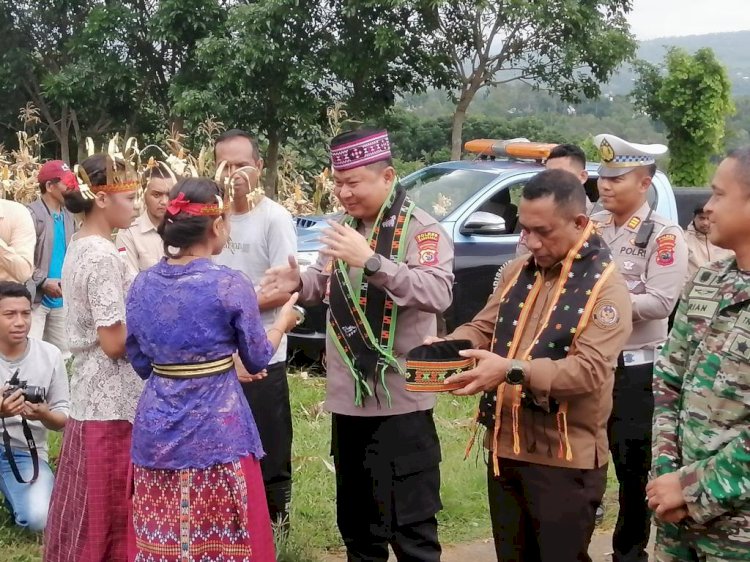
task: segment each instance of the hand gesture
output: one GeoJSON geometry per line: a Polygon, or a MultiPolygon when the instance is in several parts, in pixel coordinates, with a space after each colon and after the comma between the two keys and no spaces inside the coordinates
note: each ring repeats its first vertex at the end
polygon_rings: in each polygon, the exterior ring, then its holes
{"type": "Polygon", "coordinates": [[[300,272],[295,256],[290,255],[288,259],[288,265],[274,267],[267,270],[261,280],[259,292],[263,293],[270,296],[276,293],[294,293],[298,288],[301,282],[300,272]]]}
{"type": "Polygon", "coordinates": [[[22,415],[25,419],[35,421],[43,421],[49,415],[49,408],[46,402],[36,404],[27,401],[25,403],[22,415]]]}
{"type": "Polygon", "coordinates": [[[505,381],[506,374],[510,366],[510,360],[489,351],[471,349],[459,351],[461,356],[476,359],[478,364],[472,369],[445,379],[445,384],[458,383],[465,385],[461,388],[452,393],[461,396],[471,395],[496,389],[498,385],[505,381]]]}
{"type": "MultiPolygon", "coordinates": [[[[24,411],[25,403],[22,389],[18,389],[2,401],[0,407],[0,414],[4,417],[12,417],[20,414],[24,411]]],[[[2,390],[3,394],[9,388],[5,385],[2,390]]]]}
{"type": "Polygon", "coordinates": [[[327,222],[332,227],[323,231],[324,236],[320,240],[326,246],[320,250],[320,254],[336,259],[340,259],[347,263],[350,267],[363,268],[365,263],[374,253],[365,237],[350,226],[330,220],[327,222]]]}
{"type": "Polygon", "coordinates": [[[285,304],[281,308],[276,322],[281,324],[284,328],[284,332],[287,333],[297,326],[297,324],[299,317],[297,312],[294,307],[298,299],[299,294],[295,292],[285,304]]]}
{"type": "Polygon", "coordinates": [[[427,336],[423,341],[423,345],[431,345],[438,342],[446,341],[445,338],[438,337],[436,336],[427,336]]]}
{"type": "Polygon", "coordinates": [[[240,358],[238,353],[234,353],[233,357],[235,369],[240,383],[247,383],[254,382],[258,380],[261,380],[267,376],[267,372],[265,369],[255,374],[250,374],[244,366],[240,358]]]}
{"type": "Polygon", "coordinates": [[[62,297],[62,291],[61,287],[60,280],[52,279],[46,279],[43,283],[41,287],[43,293],[48,296],[52,298],[58,298],[62,297]]]}

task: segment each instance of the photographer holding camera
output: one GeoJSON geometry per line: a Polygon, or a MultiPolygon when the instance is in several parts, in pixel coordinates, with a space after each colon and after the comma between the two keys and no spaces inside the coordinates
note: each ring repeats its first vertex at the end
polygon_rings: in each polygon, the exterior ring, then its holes
{"type": "Polygon", "coordinates": [[[60,350],[51,344],[28,337],[31,325],[31,295],[25,286],[14,282],[0,281],[0,381],[3,385],[0,395],[0,420],[2,424],[3,444],[0,450],[0,490],[13,514],[16,524],[33,531],[41,531],[45,527],[54,478],[47,461],[47,430],[59,431],[65,426],[69,407],[69,394],[67,374],[60,350]]]}

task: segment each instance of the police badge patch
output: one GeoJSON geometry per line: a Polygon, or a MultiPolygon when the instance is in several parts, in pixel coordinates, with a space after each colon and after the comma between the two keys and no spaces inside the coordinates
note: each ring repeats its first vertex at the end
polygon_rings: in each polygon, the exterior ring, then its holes
{"type": "Polygon", "coordinates": [[[433,266],[438,264],[438,245],[440,235],[436,232],[424,232],[416,235],[417,246],[418,244],[419,262],[422,265],[433,266]]]}
{"type": "Polygon", "coordinates": [[[673,234],[665,234],[657,238],[656,262],[659,266],[668,266],[674,264],[674,252],[677,237],[673,234]]]}
{"type": "Polygon", "coordinates": [[[605,329],[613,328],[619,323],[620,317],[619,313],[615,305],[612,301],[603,301],[596,306],[593,312],[592,317],[594,324],[600,328],[605,329]]]}

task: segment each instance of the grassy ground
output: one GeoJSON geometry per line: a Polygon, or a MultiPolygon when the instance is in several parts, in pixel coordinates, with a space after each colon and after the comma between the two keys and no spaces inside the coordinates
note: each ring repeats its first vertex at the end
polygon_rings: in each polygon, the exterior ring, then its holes
{"type": "MultiPolygon", "coordinates": [[[[324,551],[339,549],[341,544],[335,524],[334,483],[333,468],[329,454],[330,428],[330,415],[322,409],[325,379],[307,378],[303,376],[292,376],[290,382],[294,424],[294,492],[292,520],[292,532],[289,542],[279,549],[279,562],[317,562],[324,551]]],[[[443,461],[441,466],[443,510],[439,515],[441,539],[446,545],[490,536],[489,519],[486,503],[485,469],[482,460],[473,454],[469,461],[462,460],[471,425],[470,421],[476,406],[476,399],[465,399],[442,395],[439,400],[435,416],[442,447],[443,461]]],[[[35,562],[40,560],[41,538],[20,531],[13,527],[9,514],[0,505],[0,562],[35,562]]],[[[50,448],[54,459],[59,449],[59,436],[53,436],[50,448]]],[[[604,526],[611,526],[614,515],[609,508],[604,526]]],[[[610,505],[616,498],[610,493],[610,505]]],[[[610,488],[614,481],[610,474],[610,488]]]]}

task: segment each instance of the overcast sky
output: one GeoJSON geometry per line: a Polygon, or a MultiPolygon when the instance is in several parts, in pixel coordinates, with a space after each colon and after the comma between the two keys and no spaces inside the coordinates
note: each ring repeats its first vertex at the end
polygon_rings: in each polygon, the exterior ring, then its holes
{"type": "Polygon", "coordinates": [[[729,31],[750,30],[750,0],[634,0],[634,8],[629,17],[632,30],[638,39],[650,39],[662,37],[690,35],[729,31]]]}

